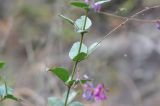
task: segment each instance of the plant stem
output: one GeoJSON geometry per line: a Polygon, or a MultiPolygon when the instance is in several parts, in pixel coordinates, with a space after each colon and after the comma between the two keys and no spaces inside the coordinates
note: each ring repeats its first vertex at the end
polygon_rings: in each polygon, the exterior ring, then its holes
{"type": "MultiPolygon", "coordinates": [[[[76,68],[78,64],[79,61],[75,61],[74,64],[71,75],[71,79],[72,81],[76,72],[76,68]]],[[[72,86],[68,86],[68,89],[66,98],[65,102],[65,106],[67,106],[68,99],[70,91],[72,86]]],[[[80,52],[83,40],[83,38],[84,34],[82,34],[79,48],[78,53],[79,55],[80,52]]]]}
{"type": "MultiPolygon", "coordinates": [[[[75,72],[76,72],[76,69],[78,62],[77,60],[74,64],[72,71],[71,78],[71,80],[73,80],[75,72]]],[[[71,88],[71,86],[68,86],[68,89],[66,98],[65,102],[65,106],[67,106],[68,99],[71,88]]]]}
{"type": "MultiPolygon", "coordinates": [[[[71,79],[72,81],[76,72],[76,68],[79,62],[78,59],[76,62],[75,60],[73,67],[71,75],[71,79]]],[[[78,55],[81,51],[81,49],[83,41],[84,35],[86,33],[82,32],[81,34],[80,45],[78,51],[78,55]]],[[[70,91],[72,86],[68,86],[67,95],[65,101],[65,106],[67,106],[69,95],[70,91]]],[[[85,30],[86,23],[87,21],[88,11],[86,11],[86,17],[85,18],[83,30],[85,30]]]]}
{"type": "Polygon", "coordinates": [[[71,88],[72,87],[68,86],[67,95],[65,101],[65,106],[67,106],[68,99],[71,88]]]}

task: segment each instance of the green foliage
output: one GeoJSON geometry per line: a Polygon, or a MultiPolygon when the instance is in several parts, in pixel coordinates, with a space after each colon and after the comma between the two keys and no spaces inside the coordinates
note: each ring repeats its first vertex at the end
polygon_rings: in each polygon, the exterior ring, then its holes
{"type": "Polygon", "coordinates": [[[87,51],[88,53],[87,48],[82,42],[80,53],[78,54],[79,49],[80,45],[80,42],[75,42],[77,43],[74,43],[69,53],[69,57],[74,61],[80,61],[85,59],[87,55],[87,51]]]}
{"type": "Polygon", "coordinates": [[[81,16],[80,18],[75,21],[75,29],[77,33],[81,33],[85,32],[90,28],[92,24],[91,20],[87,17],[85,16],[81,16]],[[85,26],[85,27],[84,28],[84,26],[85,26]]]}
{"type": "Polygon", "coordinates": [[[5,100],[6,99],[11,99],[17,101],[21,100],[19,99],[13,95],[13,89],[9,87],[5,84],[6,85],[0,85],[0,93],[1,101],[5,100]]]}
{"type": "Polygon", "coordinates": [[[5,63],[1,61],[0,62],[0,69],[3,69],[5,65],[5,63]]]}
{"type": "Polygon", "coordinates": [[[89,5],[83,2],[73,1],[75,2],[71,2],[70,4],[76,7],[81,8],[87,10],[89,10],[89,5]]]}
{"type": "Polygon", "coordinates": [[[4,96],[3,100],[8,99],[10,99],[16,101],[20,101],[20,99],[19,99],[13,95],[7,94],[8,95],[4,96]]]}
{"type": "Polygon", "coordinates": [[[66,21],[73,25],[74,25],[74,21],[69,18],[62,15],[58,15],[66,21]]]}
{"type": "MultiPolygon", "coordinates": [[[[72,46],[69,52],[69,58],[74,61],[75,61],[73,67],[72,73],[70,76],[68,71],[69,70],[67,70],[63,68],[58,67],[54,68],[52,68],[48,71],[50,71],[55,75],[61,80],[63,81],[68,88],[68,91],[64,93],[63,99],[62,100],[56,97],[52,97],[48,98],[48,102],[49,106],[84,106],[84,105],[79,102],[73,102],[73,101],[77,94],[77,92],[73,91],[72,88],[75,85],[80,84],[78,83],[83,84],[91,80],[86,79],[88,80],[79,79],[81,80],[76,80],[74,79],[76,71],[77,64],[78,62],[83,60],[87,58],[87,56],[93,52],[99,44],[97,42],[91,45],[88,50],[86,45],[82,43],[83,41],[83,36],[89,29],[92,25],[92,22],[88,17],[87,18],[90,7],[91,4],[89,4],[82,2],[75,1],[70,3],[70,4],[74,6],[85,10],[86,14],[75,20],[75,22],[69,18],[62,15],[59,16],[69,23],[73,25],[76,32],[81,34],[81,38],[80,42],[75,42],[72,46]]],[[[98,4],[102,4],[111,0],[102,0],[104,1],[95,2],[98,4]]]]}
{"type": "Polygon", "coordinates": [[[52,68],[48,70],[50,71],[60,79],[64,82],[66,82],[69,78],[69,71],[66,69],[59,67],[54,67],[56,68],[52,68]]]}
{"type": "Polygon", "coordinates": [[[76,56],[75,57],[73,60],[75,61],[79,61],[84,60],[87,56],[87,54],[82,52],[83,53],[80,53],[76,56]]]}
{"type": "Polygon", "coordinates": [[[7,87],[4,85],[0,85],[0,97],[6,96],[7,94],[12,95],[13,93],[13,89],[9,87],[7,87]]]}

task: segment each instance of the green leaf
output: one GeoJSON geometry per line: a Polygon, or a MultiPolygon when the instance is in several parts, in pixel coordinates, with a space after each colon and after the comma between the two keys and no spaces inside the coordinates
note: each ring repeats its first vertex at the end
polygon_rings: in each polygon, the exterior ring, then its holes
{"type": "Polygon", "coordinates": [[[78,102],[73,102],[68,106],[84,106],[82,103],[78,102]]]}
{"type": "Polygon", "coordinates": [[[5,96],[4,99],[11,99],[15,101],[20,101],[20,99],[19,99],[13,95],[8,94],[8,95],[5,96]]]}
{"type": "Polygon", "coordinates": [[[85,9],[89,9],[89,5],[83,2],[73,1],[75,2],[71,2],[70,4],[76,7],[82,8],[85,9]]]}
{"type": "Polygon", "coordinates": [[[5,96],[9,94],[10,95],[14,94],[13,93],[13,89],[7,86],[7,94],[6,93],[6,89],[5,85],[0,85],[0,97],[4,97],[5,96]]]}
{"type": "Polygon", "coordinates": [[[83,60],[87,57],[87,53],[82,53],[84,52],[80,53],[75,57],[74,58],[73,60],[75,61],[79,61],[83,60]]]}
{"type": "Polygon", "coordinates": [[[82,43],[81,49],[79,55],[78,53],[80,45],[80,42],[75,42],[77,43],[74,43],[69,53],[69,57],[74,61],[75,61],[79,60],[78,61],[82,60],[86,57],[87,51],[87,47],[82,43]]]}
{"type": "Polygon", "coordinates": [[[89,55],[101,44],[99,44],[96,42],[92,44],[88,49],[88,55],[89,55]]]}
{"type": "MultiPolygon", "coordinates": [[[[73,90],[71,90],[69,94],[68,100],[68,104],[70,104],[74,99],[77,95],[77,94],[78,93],[73,90]]],[[[67,95],[67,92],[65,92],[63,96],[63,101],[64,103],[67,95]]]]}
{"type": "Polygon", "coordinates": [[[50,71],[60,79],[64,82],[66,82],[69,78],[69,71],[66,69],[59,67],[54,67],[56,68],[52,68],[48,70],[50,71]]]}
{"type": "Polygon", "coordinates": [[[5,64],[4,62],[0,61],[0,69],[4,68],[5,64]]]}
{"type": "Polygon", "coordinates": [[[87,30],[91,27],[92,23],[90,19],[89,18],[85,16],[81,16],[80,18],[75,21],[75,29],[77,33],[87,32],[85,31],[87,30]],[[85,22],[85,18],[86,20],[86,25],[85,22]],[[84,26],[85,24],[85,28],[84,26]]]}
{"type": "Polygon", "coordinates": [[[62,15],[58,15],[66,21],[73,25],[74,25],[74,21],[69,18],[62,15]]]}
{"type": "Polygon", "coordinates": [[[48,105],[51,106],[64,106],[64,102],[60,99],[56,97],[49,97],[48,100],[48,105]]]}

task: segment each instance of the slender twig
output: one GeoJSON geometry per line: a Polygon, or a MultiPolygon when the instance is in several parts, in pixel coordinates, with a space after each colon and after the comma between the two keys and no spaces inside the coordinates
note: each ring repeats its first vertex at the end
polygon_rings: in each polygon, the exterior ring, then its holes
{"type": "Polygon", "coordinates": [[[121,19],[127,19],[131,21],[133,20],[134,21],[143,22],[150,23],[157,22],[155,21],[160,20],[158,19],[160,18],[151,20],[145,19],[134,18],[136,17],[136,16],[145,12],[151,9],[158,8],[160,8],[160,5],[155,5],[157,6],[150,7],[146,7],[142,10],[136,13],[130,17],[126,17],[114,14],[106,12],[102,12],[102,11],[98,13],[102,14],[113,17],[121,19]]]}
{"type": "Polygon", "coordinates": [[[160,19],[148,20],[141,19],[135,18],[135,17],[151,9],[158,8],[160,7],[160,5],[156,5],[158,6],[148,7],[147,7],[140,11],[136,13],[129,17],[125,17],[113,14],[102,12],[98,12],[102,14],[102,13],[106,15],[118,18],[123,19],[125,19],[125,21],[124,21],[110,31],[107,33],[109,34],[107,34],[99,41],[98,42],[95,48],[90,54],[93,53],[100,44],[101,43],[114,32],[118,30],[118,29],[129,21],[131,20],[136,21],[147,22],[152,23],[157,21],[160,19]]]}
{"type": "MultiPolygon", "coordinates": [[[[74,76],[75,71],[76,73],[76,69],[78,62],[77,60],[73,66],[71,77],[71,80],[73,80],[74,76]]],[[[65,102],[65,106],[67,106],[67,104],[69,96],[70,91],[72,86],[68,86],[67,94],[66,97],[65,102]]]]}
{"type": "Polygon", "coordinates": [[[117,15],[111,13],[105,12],[100,12],[98,13],[102,14],[113,17],[126,20],[127,19],[131,21],[134,21],[146,23],[152,23],[157,21],[158,19],[159,21],[159,18],[151,20],[147,19],[142,19],[129,17],[125,17],[117,15]]]}

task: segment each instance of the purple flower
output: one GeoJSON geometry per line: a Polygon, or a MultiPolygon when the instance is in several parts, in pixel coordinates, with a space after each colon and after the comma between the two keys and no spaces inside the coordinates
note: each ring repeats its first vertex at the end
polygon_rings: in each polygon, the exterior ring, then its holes
{"type": "Polygon", "coordinates": [[[93,83],[87,83],[83,85],[84,91],[84,93],[82,95],[83,98],[89,101],[90,101],[94,100],[94,87],[93,83]]]}
{"type": "Polygon", "coordinates": [[[85,0],[85,3],[89,4],[92,9],[96,12],[100,12],[101,6],[102,4],[110,1],[111,0],[103,0],[96,2],[94,1],[96,0],[85,0]]]}
{"type": "Polygon", "coordinates": [[[93,101],[94,100],[93,91],[88,89],[82,94],[82,97],[88,101],[93,101]]]}
{"type": "Polygon", "coordinates": [[[82,95],[83,98],[90,101],[96,100],[94,101],[102,101],[107,99],[106,92],[107,94],[107,91],[104,86],[104,84],[98,84],[95,88],[94,85],[91,83],[86,83],[86,85],[85,83],[83,87],[84,89],[84,93],[82,95]]]}
{"type": "Polygon", "coordinates": [[[160,31],[160,20],[159,20],[157,21],[156,22],[156,26],[160,31]]]}
{"type": "Polygon", "coordinates": [[[100,12],[101,6],[102,5],[98,3],[94,3],[93,5],[92,3],[92,8],[93,8],[95,12],[100,12]]]}
{"type": "Polygon", "coordinates": [[[104,86],[104,84],[98,84],[96,88],[94,90],[94,96],[96,101],[100,101],[108,99],[107,98],[106,94],[107,92],[107,91],[104,86]]]}

